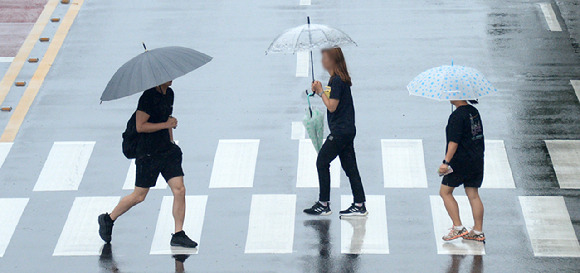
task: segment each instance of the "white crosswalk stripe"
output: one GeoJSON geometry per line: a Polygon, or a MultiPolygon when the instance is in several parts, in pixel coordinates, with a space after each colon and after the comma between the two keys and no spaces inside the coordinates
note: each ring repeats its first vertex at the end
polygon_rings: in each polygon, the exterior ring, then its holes
{"type": "MultiPolygon", "coordinates": [[[[197,254],[199,248],[188,248],[174,247],[170,246],[171,234],[174,233],[174,220],[172,214],[173,196],[164,196],[162,202],[159,213],[159,215],[151,247],[150,254],[197,254]]],[[[186,207],[187,207],[183,229],[190,238],[200,244],[201,235],[205,216],[206,207],[208,196],[202,195],[204,196],[186,196],[186,207]]]]}
{"type": "Polygon", "coordinates": [[[75,198],[52,256],[81,256],[100,255],[103,242],[98,234],[99,226],[97,220],[98,216],[105,211],[109,211],[116,206],[121,197],[111,196],[104,197],[79,197],[75,198]]]}
{"type": "Polygon", "coordinates": [[[11,142],[7,142],[3,143],[0,143],[0,168],[2,167],[5,161],[5,160],[9,153],[13,145],[13,143],[11,142]]]}
{"type": "Polygon", "coordinates": [[[580,101],[580,80],[571,80],[571,85],[572,85],[578,100],[580,101]]]}
{"type": "MultiPolygon", "coordinates": [[[[341,253],[346,254],[389,254],[389,245],[387,223],[387,217],[385,203],[385,196],[379,195],[366,195],[367,201],[366,206],[369,213],[368,217],[357,217],[343,218],[341,221],[341,253]]],[[[348,195],[341,195],[341,202],[342,208],[346,208],[350,206],[352,202],[352,196],[348,195]]]]}
{"type": "Polygon", "coordinates": [[[580,245],[577,238],[565,203],[563,197],[559,196],[520,196],[519,198],[529,237],[533,250],[535,256],[562,257],[580,257],[580,245]]]}
{"type": "Polygon", "coordinates": [[[77,190],[80,184],[92,153],[95,142],[90,141],[84,142],[74,142],[54,142],[54,143],[33,190],[36,191],[56,191],[77,190]]]}
{"type": "Polygon", "coordinates": [[[418,139],[381,139],[384,182],[384,187],[389,188],[427,188],[427,182],[422,140],[418,139]]]}
{"type": "Polygon", "coordinates": [[[553,166],[559,184],[561,188],[570,189],[580,189],[580,140],[546,140],[545,142],[548,149],[553,166]]]}
{"type": "Polygon", "coordinates": [[[549,29],[552,31],[556,31],[558,32],[562,31],[562,29],[559,23],[551,3],[539,3],[541,10],[544,15],[547,24],[549,29]]]}
{"type": "MultiPolygon", "coordinates": [[[[449,231],[453,224],[448,215],[442,200],[440,196],[430,196],[432,214],[437,250],[437,254],[458,255],[485,255],[485,250],[484,243],[468,240],[458,239],[451,241],[443,241],[442,237],[449,231]]],[[[469,202],[466,196],[455,196],[460,210],[460,217],[464,226],[469,227],[473,226],[473,221],[471,209],[469,202]]]]}
{"type": "MultiPolygon", "coordinates": [[[[319,187],[318,180],[318,175],[316,165],[317,153],[310,139],[303,139],[299,141],[299,151],[297,171],[297,180],[296,187],[300,188],[319,187]]],[[[331,164],[330,173],[331,171],[331,187],[336,188],[340,188],[340,178],[341,164],[338,156],[331,164]]]]}
{"type": "Polygon", "coordinates": [[[486,140],[485,144],[484,180],[481,188],[515,188],[515,185],[511,169],[503,140],[486,140]]]}
{"type": "Polygon", "coordinates": [[[0,198],[0,257],[3,257],[18,223],[19,223],[20,219],[29,200],[28,198],[0,198]]]}
{"type": "Polygon", "coordinates": [[[239,139],[223,140],[219,140],[214,160],[210,181],[210,188],[230,188],[253,187],[254,176],[260,140],[256,139],[239,139]]]}
{"type": "Polygon", "coordinates": [[[249,217],[249,224],[245,249],[245,253],[292,253],[293,248],[296,207],[296,195],[288,194],[266,194],[262,195],[252,195],[252,198],[249,217]],[[272,204],[275,204],[275,209],[272,209],[272,204]]]}
{"type": "Polygon", "coordinates": [[[296,140],[301,139],[305,139],[306,137],[306,131],[304,126],[302,122],[298,121],[294,121],[296,122],[292,122],[291,133],[291,139],[296,140]]]}

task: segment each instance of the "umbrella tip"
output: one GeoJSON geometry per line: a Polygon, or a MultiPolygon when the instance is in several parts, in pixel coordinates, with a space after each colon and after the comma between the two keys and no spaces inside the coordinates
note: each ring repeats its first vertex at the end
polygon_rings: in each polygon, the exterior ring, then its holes
{"type": "Polygon", "coordinates": [[[146,46],[144,42],[142,42],[143,47],[145,51],[148,51],[146,46]]]}
{"type": "Polygon", "coordinates": [[[310,18],[311,17],[307,16],[307,23],[310,24],[310,18]]]}

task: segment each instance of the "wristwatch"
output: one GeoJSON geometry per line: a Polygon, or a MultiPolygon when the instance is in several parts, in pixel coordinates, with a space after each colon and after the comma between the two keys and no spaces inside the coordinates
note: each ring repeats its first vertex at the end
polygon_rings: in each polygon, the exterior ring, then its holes
{"type": "Polygon", "coordinates": [[[450,164],[448,161],[444,160],[443,159],[442,163],[447,165],[451,165],[450,164]]]}

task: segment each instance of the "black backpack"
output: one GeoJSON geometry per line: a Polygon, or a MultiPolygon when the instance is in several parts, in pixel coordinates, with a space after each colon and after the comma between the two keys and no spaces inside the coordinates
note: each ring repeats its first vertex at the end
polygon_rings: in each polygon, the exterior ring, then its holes
{"type": "Polygon", "coordinates": [[[139,135],[141,135],[137,132],[136,125],[136,111],[128,121],[125,132],[122,135],[123,138],[122,145],[123,154],[129,159],[137,158],[137,146],[139,139],[139,135]]]}

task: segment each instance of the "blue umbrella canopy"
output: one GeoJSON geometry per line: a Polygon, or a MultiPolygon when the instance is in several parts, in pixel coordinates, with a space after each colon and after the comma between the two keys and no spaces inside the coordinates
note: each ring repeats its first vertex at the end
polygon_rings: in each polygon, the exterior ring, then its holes
{"type": "Polygon", "coordinates": [[[420,74],[411,81],[407,86],[410,95],[424,97],[440,101],[459,100],[474,100],[478,98],[496,93],[497,91],[481,72],[473,68],[462,66],[442,66],[430,69],[420,74]]]}
{"type": "Polygon", "coordinates": [[[108,83],[101,97],[101,101],[108,101],[117,99],[147,90],[148,89],[173,80],[190,72],[204,65],[213,59],[205,54],[189,48],[176,46],[171,46],[151,50],[147,50],[130,60],[119,68],[108,83]]]}

